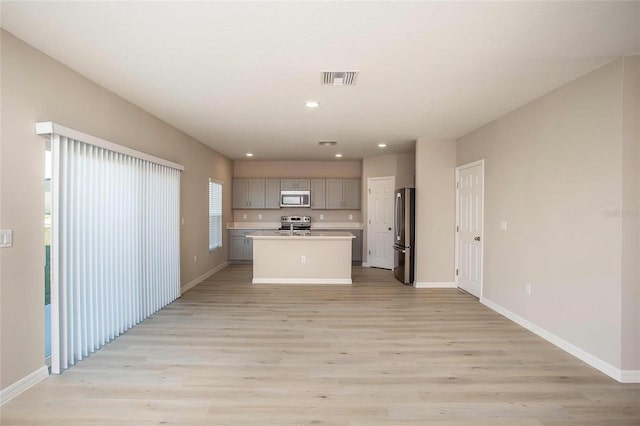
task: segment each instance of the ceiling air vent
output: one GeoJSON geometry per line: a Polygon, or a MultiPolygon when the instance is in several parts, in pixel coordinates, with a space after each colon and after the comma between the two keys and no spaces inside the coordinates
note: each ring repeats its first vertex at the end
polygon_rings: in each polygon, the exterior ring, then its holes
{"type": "Polygon", "coordinates": [[[358,75],[359,71],[322,71],[322,85],[345,86],[351,86],[356,85],[358,75]]]}
{"type": "Polygon", "coordinates": [[[323,146],[333,146],[337,145],[337,142],[335,141],[320,141],[319,140],[318,145],[323,146]]]}

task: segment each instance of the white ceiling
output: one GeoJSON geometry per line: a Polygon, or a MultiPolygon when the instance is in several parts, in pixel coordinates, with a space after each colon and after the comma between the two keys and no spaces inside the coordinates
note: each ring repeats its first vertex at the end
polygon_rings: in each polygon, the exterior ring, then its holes
{"type": "Polygon", "coordinates": [[[339,150],[347,160],[381,153],[376,143],[389,143],[386,153],[410,150],[417,137],[456,138],[624,54],[640,54],[640,2],[253,2],[1,2],[1,27],[82,74],[231,158],[238,159],[250,150],[257,159],[330,159],[339,150]],[[356,87],[320,86],[321,70],[361,70],[356,87]],[[318,140],[337,140],[338,148],[317,147],[318,140]],[[308,98],[320,101],[320,107],[312,111],[303,105],[308,98]]]}

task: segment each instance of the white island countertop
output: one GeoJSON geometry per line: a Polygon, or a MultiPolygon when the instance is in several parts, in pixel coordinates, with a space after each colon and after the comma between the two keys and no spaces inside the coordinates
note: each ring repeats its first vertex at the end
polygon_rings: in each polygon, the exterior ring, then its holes
{"type": "Polygon", "coordinates": [[[274,230],[276,231],[269,230],[265,231],[258,231],[247,235],[247,238],[271,240],[347,240],[355,238],[355,237],[352,233],[344,231],[319,231],[315,230],[309,231],[293,231],[292,235],[290,231],[274,230]]]}
{"type": "MultiPolygon", "coordinates": [[[[227,230],[277,230],[281,227],[281,222],[227,222],[227,230]]],[[[363,230],[363,224],[359,222],[334,222],[312,221],[311,230],[363,230]]]]}

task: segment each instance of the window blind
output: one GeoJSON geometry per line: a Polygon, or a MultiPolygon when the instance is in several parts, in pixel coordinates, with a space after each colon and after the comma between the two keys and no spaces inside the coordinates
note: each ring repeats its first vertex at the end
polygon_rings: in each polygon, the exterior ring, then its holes
{"type": "Polygon", "coordinates": [[[210,178],[209,181],[209,250],[211,251],[222,246],[222,184],[210,178]]]}
{"type": "Polygon", "coordinates": [[[58,374],[90,354],[180,296],[180,217],[180,170],[57,134],[52,134],[52,207],[51,292],[52,372],[58,374]]]}

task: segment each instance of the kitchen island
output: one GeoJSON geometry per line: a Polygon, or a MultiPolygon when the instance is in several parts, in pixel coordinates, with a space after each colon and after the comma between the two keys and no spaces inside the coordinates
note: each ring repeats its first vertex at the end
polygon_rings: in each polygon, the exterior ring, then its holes
{"type": "Polygon", "coordinates": [[[253,239],[253,284],[351,284],[352,246],[352,239],[356,237],[351,232],[337,231],[259,231],[246,236],[253,239]]]}

